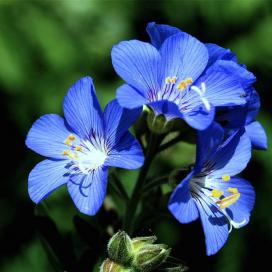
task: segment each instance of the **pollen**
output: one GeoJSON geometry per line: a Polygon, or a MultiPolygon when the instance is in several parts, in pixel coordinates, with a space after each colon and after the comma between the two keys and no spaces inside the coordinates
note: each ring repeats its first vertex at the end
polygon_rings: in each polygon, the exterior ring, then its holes
{"type": "MultiPolygon", "coordinates": [[[[240,193],[233,193],[233,194],[229,196],[224,198],[224,199],[217,202],[218,206],[219,204],[220,209],[224,209],[228,207],[237,202],[237,201],[240,197],[240,193]]],[[[239,191],[235,188],[237,191],[237,192],[239,191]]]]}
{"type": "Polygon", "coordinates": [[[222,191],[217,189],[213,189],[211,193],[212,193],[211,196],[215,198],[220,198],[223,194],[223,192],[222,191]]]}
{"type": "Polygon", "coordinates": [[[73,153],[69,150],[64,150],[62,154],[65,156],[67,156],[71,159],[73,160],[77,159],[78,156],[76,156],[78,155],[73,153]]]}
{"type": "Polygon", "coordinates": [[[235,194],[239,193],[238,189],[236,188],[228,188],[228,192],[233,193],[231,194],[235,194]]]}
{"type": "Polygon", "coordinates": [[[72,144],[71,140],[69,140],[68,138],[64,140],[64,144],[68,146],[71,146],[72,144]]]}
{"type": "Polygon", "coordinates": [[[178,90],[183,90],[187,88],[187,86],[193,83],[193,79],[190,77],[191,78],[187,78],[179,83],[177,87],[178,90]]]}
{"type": "Polygon", "coordinates": [[[168,84],[175,84],[177,79],[178,78],[174,76],[172,77],[168,77],[165,79],[165,83],[168,84]]]}
{"type": "Polygon", "coordinates": [[[230,176],[227,174],[223,175],[222,176],[222,180],[226,182],[230,180],[230,176]]]}
{"type": "Polygon", "coordinates": [[[75,149],[77,151],[82,151],[82,147],[80,146],[76,146],[75,149]]]}
{"type": "Polygon", "coordinates": [[[68,138],[70,141],[74,141],[76,138],[74,134],[70,134],[68,137],[68,138]]]}
{"type": "Polygon", "coordinates": [[[71,134],[64,140],[64,144],[68,146],[71,146],[72,144],[72,140],[73,142],[76,138],[75,135],[71,134]]]}

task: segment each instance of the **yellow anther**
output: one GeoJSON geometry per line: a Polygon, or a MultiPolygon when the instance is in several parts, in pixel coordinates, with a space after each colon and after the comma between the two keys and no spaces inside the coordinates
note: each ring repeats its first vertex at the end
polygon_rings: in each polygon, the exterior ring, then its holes
{"type": "Polygon", "coordinates": [[[71,140],[69,140],[68,138],[64,140],[64,144],[68,146],[71,146],[72,144],[71,140]]]}
{"type": "Polygon", "coordinates": [[[78,156],[76,156],[78,155],[73,153],[69,150],[64,150],[62,154],[65,156],[67,156],[71,159],[73,160],[77,159],[78,156]]]}
{"type": "Polygon", "coordinates": [[[71,140],[69,141],[74,141],[76,139],[75,135],[71,134],[70,134],[67,139],[71,140]]]}
{"type": "Polygon", "coordinates": [[[75,149],[77,151],[82,151],[82,147],[80,146],[76,146],[75,149]]]}
{"type": "Polygon", "coordinates": [[[76,135],[71,134],[64,140],[64,144],[68,146],[71,146],[72,145],[72,141],[74,141],[76,137],[74,136],[76,135]]]}
{"type": "Polygon", "coordinates": [[[224,198],[224,199],[217,202],[218,206],[219,204],[220,209],[224,209],[230,206],[236,202],[237,202],[237,201],[240,197],[240,193],[233,193],[233,194],[229,196],[224,198]]]}
{"type": "Polygon", "coordinates": [[[238,194],[239,192],[237,188],[228,188],[228,192],[232,193],[233,194],[238,194]]]}
{"type": "Polygon", "coordinates": [[[67,156],[72,152],[68,150],[64,150],[63,153],[63,155],[67,155],[67,156]]]}
{"type": "Polygon", "coordinates": [[[191,78],[186,78],[186,79],[180,82],[177,87],[178,90],[183,90],[189,85],[193,83],[193,79],[191,78]]]}
{"type": "Polygon", "coordinates": [[[175,84],[177,79],[178,78],[174,76],[172,77],[168,77],[165,79],[165,83],[168,84],[175,84]]]}
{"type": "Polygon", "coordinates": [[[222,191],[217,189],[213,189],[212,192],[211,196],[215,198],[220,198],[223,194],[223,192],[222,191]]]}
{"type": "Polygon", "coordinates": [[[227,175],[222,175],[222,180],[226,182],[230,180],[230,176],[226,174],[227,175]]]}

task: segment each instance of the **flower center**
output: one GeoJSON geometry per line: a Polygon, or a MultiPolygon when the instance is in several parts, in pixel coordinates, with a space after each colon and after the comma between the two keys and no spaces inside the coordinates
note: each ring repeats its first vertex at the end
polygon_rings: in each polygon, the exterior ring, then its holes
{"type": "Polygon", "coordinates": [[[69,157],[71,160],[71,165],[69,168],[72,174],[87,174],[103,165],[108,155],[103,139],[98,139],[95,137],[89,140],[80,141],[78,144],[76,144],[77,140],[73,134],[70,134],[63,142],[71,149],[64,150],[62,154],[69,157]]]}
{"type": "MultiPolygon", "coordinates": [[[[237,188],[232,188],[230,187],[226,190],[219,189],[215,187],[216,183],[220,187],[219,181],[214,181],[214,179],[209,177],[196,177],[191,180],[190,185],[190,189],[193,195],[194,196],[199,197],[204,196],[204,197],[209,199],[214,203],[222,210],[223,210],[229,207],[233,204],[237,202],[240,197],[240,193],[237,188]]],[[[230,179],[229,175],[225,175],[229,177],[228,181],[230,179]]],[[[222,181],[224,181],[223,178],[222,181]]]]}
{"type": "Polygon", "coordinates": [[[177,104],[182,112],[189,111],[198,105],[193,103],[197,102],[194,97],[196,93],[203,104],[207,111],[211,111],[211,106],[208,100],[205,96],[206,92],[206,86],[203,81],[198,88],[198,86],[192,86],[193,80],[191,77],[186,78],[180,81],[178,79],[175,75],[166,77],[164,82],[164,86],[162,90],[158,95],[157,99],[166,99],[171,101],[177,104]]]}

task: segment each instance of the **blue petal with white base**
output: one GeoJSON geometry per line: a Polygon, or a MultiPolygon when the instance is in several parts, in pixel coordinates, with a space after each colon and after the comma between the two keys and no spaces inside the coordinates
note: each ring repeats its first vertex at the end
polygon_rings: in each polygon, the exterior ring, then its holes
{"type": "Polygon", "coordinates": [[[215,62],[212,66],[208,67],[209,55],[207,47],[197,39],[186,33],[165,25],[158,25],[154,23],[149,23],[147,30],[152,40],[152,44],[134,40],[122,42],[114,46],[112,50],[112,60],[113,66],[117,73],[125,80],[127,84],[120,87],[117,92],[117,99],[121,106],[131,109],[134,108],[139,108],[144,105],[155,105],[154,110],[155,114],[163,112],[155,109],[165,104],[165,102],[157,105],[155,103],[163,101],[167,101],[173,103],[177,106],[179,112],[173,111],[173,107],[169,107],[169,112],[164,110],[164,114],[167,120],[177,118],[183,119],[191,126],[199,130],[203,130],[209,126],[213,120],[215,107],[242,105],[246,103],[241,79],[244,75],[235,75],[241,73],[243,68],[237,65],[235,72],[231,75],[227,63],[224,69],[221,67],[224,63],[219,64],[215,62]]]}
{"type": "Polygon", "coordinates": [[[42,117],[35,122],[29,132],[26,141],[26,145],[36,152],[50,158],[37,165],[31,172],[29,176],[29,195],[36,204],[46,197],[53,191],[62,185],[67,184],[69,192],[77,208],[83,213],[90,215],[94,215],[99,209],[103,203],[106,193],[108,168],[113,166],[122,168],[135,169],[142,166],[144,159],[143,153],[139,144],[135,138],[127,131],[140,114],[140,109],[129,110],[121,108],[115,100],[109,103],[103,113],[98,102],[91,77],[84,77],[75,83],[69,90],[64,100],[64,109],[65,119],[53,114],[46,115],[42,117]]]}
{"type": "Polygon", "coordinates": [[[251,145],[249,139],[242,130],[234,133],[225,139],[223,130],[218,124],[214,123],[204,131],[198,131],[196,163],[192,171],[177,187],[170,198],[168,207],[170,211],[179,222],[184,223],[188,223],[200,217],[205,235],[206,249],[207,256],[217,253],[224,245],[232,228],[241,228],[249,222],[250,213],[254,206],[255,196],[254,190],[248,181],[233,176],[242,171],[248,162],[251,154],[251,145]]]}

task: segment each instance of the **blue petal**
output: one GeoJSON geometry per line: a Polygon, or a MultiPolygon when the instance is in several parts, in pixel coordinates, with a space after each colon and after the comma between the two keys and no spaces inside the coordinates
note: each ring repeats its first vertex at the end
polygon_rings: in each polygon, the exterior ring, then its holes
{"type": "Polygon", "coordinates": [[[220,178],[224,175],[228,175],[233,176],[241,172],[247,165],[251,157],[251,143],[248,136],[244,133],[241,135],[239,131],[231,136],[229,138],[221,148],[214,154],[213,158],[208,159],[214,163],[212,175],[216,177],[220,178]]]}
{"type": "Polygon", "coordinates": [[[87,175],[79,175],[70,180],[67,185],[68,186],[68,190],[75,204],[79,211],[85,214],[90,215],[95,215],[102,205],[106,195],[107,183],[108,169],[105,167],[99,168],[87,175]],[[78,183],[77,179],[74,178],[78,178],[78,183]]]}
{"type": "Polygon", "coordinates": [[[246,103],[246,99],[244,98],[245,92],[238,80],[234,77],[222,72],[214,71],[210,67],[205,75],[199,78],[195,84],[200,86],[203,81],[206,86],[206,91],[205,96],[209,102],[216,106],[226,106],[241,105],[246,103]]]}
{"type": "Polygon", "coordinates": [[[63,155],[63,151],[67,149],[67,147],[64,143],[64,141],[72,132],[66,126],[63,118],[55,114],[47,114],[38,119],[33,125],[30,130],[28,134],[26,140],[26,146],[41,155],[47,157],[58,159],[66,159],[63,155]]]}
{"type": "Polygon", "coordinates": [[[217,111],[216,120],[217,121],[223,124],[224,128],[227,129],[239,129],[240,127],[244,127],[245,123],[246,123],[247,111],[247,106],[245,105],[243,106],[239,106],[227,107],[221,110],[222,111],[219,110],[217,111]]]}
{"type": "Polygon", "coordinates": [[[69,125],[80,137],[84,138],[88,138],[92,130],[96,132],[96,134],[103,135],[102,112],[98,101],[96,95],[92,79],[89,77],[84,77],[79,80],[69,89],[67,94],[64,100],[64,114],[67,121],[69,125]]]}
{"type": "Polygon", "coordinates": [[[206,251],[207,255],[212,255],[218,252],[223,246],[227,240],[228,236],[228,224],[225,215],[214,205],[208,202],[203,199],[197,199],[196,202],[199,212],[201,221],[205,236],[206,247],[206,251]]]}
{"type": "Polygon", "coordinates": [[[189,188],[189,183],[194,173],[192,171],[191,173],[187,175],[187,176],[176,188],[172,194],[169,201],[168,207],[170,211],[174,216],[180,223],[189,223],[197,219],[199,216],[198,210],[194,200],[191,196],[191,194],[189,188]]]}
{"type": "Polygon", "coordinates": [[[124,137],[120,138],[120,141],[116,143],[114,147],[110,150],[109,155],[106,161],[105,160],[105,165],[113,167],[116,167],[128,169],[136,169],[142,166],[144,161],[144,157],[141,146],[140,145],[134,137],[128,132],[123,135],[123,136],[124,137]]]}
{"type": "Polygon", "coordinates": [[[136,89],[143,97],[147,97],[147,96],[150,91],[154,92],[159,89],[158,68],[159,67],[160,55],[157,49],[150,44],[136,40],[129,41],[124,41],[114,46],[111,53],[113,66],[118,75],[130,85],[136,89]]]}
{"type": "Polygon", "coordinates": [[[248,124],[252,122],[254,120],[258,113],[260,108],[260,99],[259,95],[255,89],[253,88],[251,88],[249,92],[249,98],[246,106],[247,112],[246,120],[246,124],[248,124]]]}
{"type": "Polygon", "coordinates": [[[209,58],[208,65],[206,66],[211,66],[215,61],[220,60],[230,60],[236,62],[237,62],[237,58],[236,58],[235,54],[232,53],[230,49],[226,49],[215,44],[210,43],[206,43],[208,44],[205,44],[208,50],[209,54],[209,58]]]}
{"type": "Polygon", "coordinates": [[[207,158],[213,154],[221,143],[224,137],[224,131],[222,127],[214,121],[208,128],[202,131],[199,131],[197,137],[197,144],[196,157],[195,168],[201,170],[205,161],[207,161],[207,158]]]}
{"type": "Polygon", "coordinates": [[[184,120],[192,127],[198,130],[203,130],[207,128],[212,122],[214,120],[215,110],[215,109],[212,104],[210,110],[205,110],[207,109],[203,106],[205,105],[200,105],[198,106],[197,106],[193,109],[187,113],[184,113],[184,120]]]}
{"type": "Polygon", "coordinates": [[[178,106],[174,103],[167,100],[159,100],[161,101],[156,101],[148,104],[152,109],[154,111],[155,115],[164,115],[167,120],[168,121],[169,121],[176,118],[183,118],[183,116],[181,112],[179,111],[178,106]]]}
{"type": "Polygon", "coordinates": [[[152,23],[148,23],[146,30],[151,40],[152,45],[159,49],[164,41],[169,37],[182,31],[178,29],[178,28],[167,25],[161,24],[157,24],[154,22],[150,22],[152,23]]]}
{"type": "Polygon", "coordinates": [[[266,150],[268,146],[267,141],[267,137],[266,133],[264,129],[259,122],[255,121],[245,126],[246,132],[250,139],[253,147],[255,149],[266,150]]]}
{"type": "Polygon", "coordinates": [[[248,223],[250,218],[250,214],[254,206],[255,200],[255,193],[253,188],[251,184],[247,181],[243,179],[235,177],[236,178],[232,178],[227,182],[220,180],[214,184],[215,187],[223,191],[227,192],[228,188],[237,188],[240,194],[240,198],[233,204],[226,209],[226,212],[235,224],[234,225],[235,228],[240,228],[244,226],[248,223]]]}
{"type": "Polygon", "coordinates": [[[140,108],[148,102],[147,98],[139,91],[130,86],[126,84],[124,84],[117,89],[117,93],[116,97],[118,101],[118,102],[122,107],[132,109],[136,108],[140,108]]]}
{"type": "Polygon", "coordinates": [[[249,87],[256,81],[256,76],[255,78],[254,74],[249,71],[244,67],[236,63],[237,62],[222,60],[218,60],[209,68],[210,70],[224,73],[237,79],[241,84],[244,89],[245,89],[249,87]]]}
{"type": "Polygon", "coordinates": [[[167,77],[177,76],[177,82],[181,81],[187,78],[197,79],[206,67],[208,60],[208,52],[204,44],[199,41],[195,38],[186,33],[182,32],[168,38],[162,45],[160,50],[161,56],[162,54],[161,68],[164,75],[162,78],[163,80],[167,77]]]}
{"type": "Polygon", "coordinates": [[[37,203],[45,198],[55,190],[59,187],[68,182],[68,178],[67,171],[66,164],[67,166],[67,161],[62,160],[58,161],[48,160],[44,160],[35,166],[29,175],[28,182],[28,191],[29,195],[33,202],[37,203]]]}
{"type": "Polygon", "coordinates": [[[133,124],[139,116],[141,113],[141,109],[136,109],[130,110],[122,108],[118,103],[116,99],[112,101],[106,106],[103,116],[105,131],[105,137],[109,146],[109,147],[113,146],[120,141],[120,139],[128,130],[133,124]]]}

